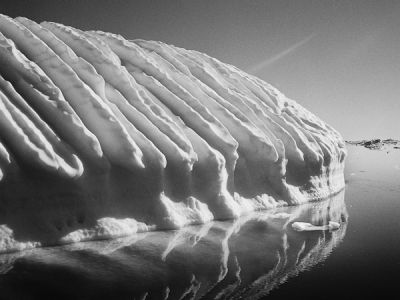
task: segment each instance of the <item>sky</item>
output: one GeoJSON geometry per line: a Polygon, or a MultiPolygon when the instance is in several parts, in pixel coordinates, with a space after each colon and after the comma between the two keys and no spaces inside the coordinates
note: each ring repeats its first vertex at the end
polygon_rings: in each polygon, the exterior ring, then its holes
{"type": "Polygon", "coordinates": [[[13,17],[24,16],[37,21],[53,21],[84,29],[98,29],[121,34],[129,39],[138,38],[161,41],[185,48],[204,52],[220,60],[234,65],[272,84],[290,98],[295,100],[341,132],[344,138],[350,140],[369,138],[400,138],[400,1],[368,0],[329,1],[277,0],[150,0],[139,1],[117,0],[0,0],[0,13],[13,17]]]}

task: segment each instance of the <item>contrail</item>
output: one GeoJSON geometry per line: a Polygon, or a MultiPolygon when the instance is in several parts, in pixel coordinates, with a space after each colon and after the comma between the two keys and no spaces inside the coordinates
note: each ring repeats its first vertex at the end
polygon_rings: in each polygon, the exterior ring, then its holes
{"type": "Polygon", "coordinates": [[[252,73],[257,73],[263,69],[267,67],[286,56],[290,54],[300,47],[307,43],[311,40],[318,34],[314,33],[313,33],[308,36],[284,50],[277,54],[251,67],[247,70],[247,72],[252,73]]]}

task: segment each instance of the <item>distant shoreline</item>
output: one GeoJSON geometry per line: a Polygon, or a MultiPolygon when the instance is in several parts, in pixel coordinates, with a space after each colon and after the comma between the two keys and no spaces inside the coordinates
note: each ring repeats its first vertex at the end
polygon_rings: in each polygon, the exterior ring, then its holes
{"type": "Polygon", "coordinates": [[[395,149],[400,150],[400,140],[397,140],[389,138],[390,139],[374,139],[370,140],[350,141],[346,141],[346,144],[358,146],[362,146],[368,149],[373,150],[388,150],[395,149]]]}

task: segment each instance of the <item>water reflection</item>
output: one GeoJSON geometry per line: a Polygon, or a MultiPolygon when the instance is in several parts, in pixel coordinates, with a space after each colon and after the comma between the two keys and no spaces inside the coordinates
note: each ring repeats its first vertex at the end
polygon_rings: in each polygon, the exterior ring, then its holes
{"type": "Polygon", "coordinates": [[[3,297],[12,299],[19,298],[57,298],[92,299],[97,298],[124,299],[225,299],[260,298],[290,278],[324,260],[345,236],[348,215],[344,202],[344,191],[334,197],[322,202],[252,214],[233,221],[225,222],[214,222],[200,226],[192,226],[179,231],[151,232],[115,240],[83,243],[60,247],[44,249],[37,249],[25,252],[0,256],[0,289],[3,297]],[[297,232],[289,226],[295,221],[309,222],[315,225],[323,225],[332,220],[342,224],[338,231],[297,232]]]}

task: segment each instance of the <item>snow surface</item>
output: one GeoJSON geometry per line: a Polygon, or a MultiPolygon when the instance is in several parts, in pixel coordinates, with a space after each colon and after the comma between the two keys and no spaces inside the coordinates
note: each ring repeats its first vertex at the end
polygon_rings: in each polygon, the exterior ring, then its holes
{"type": "Polygon", "coordinates": [[[118,35],[97,31],[86,32],[56,23],[46,22],[39,24],[22,17],[13,19],[0,14],[0,227],[0,252],[19,248],[7,246],[11,243],[35,246],[115,237],[152,229],[170,229],[222,219],[236,218],[248,212],[318,200],[340,191],[344,186],[343,170],[346,150],[340,134],[317,117],[267,83],[234,67],[201,53],[154,41],[128,40],[118,35]]]}

